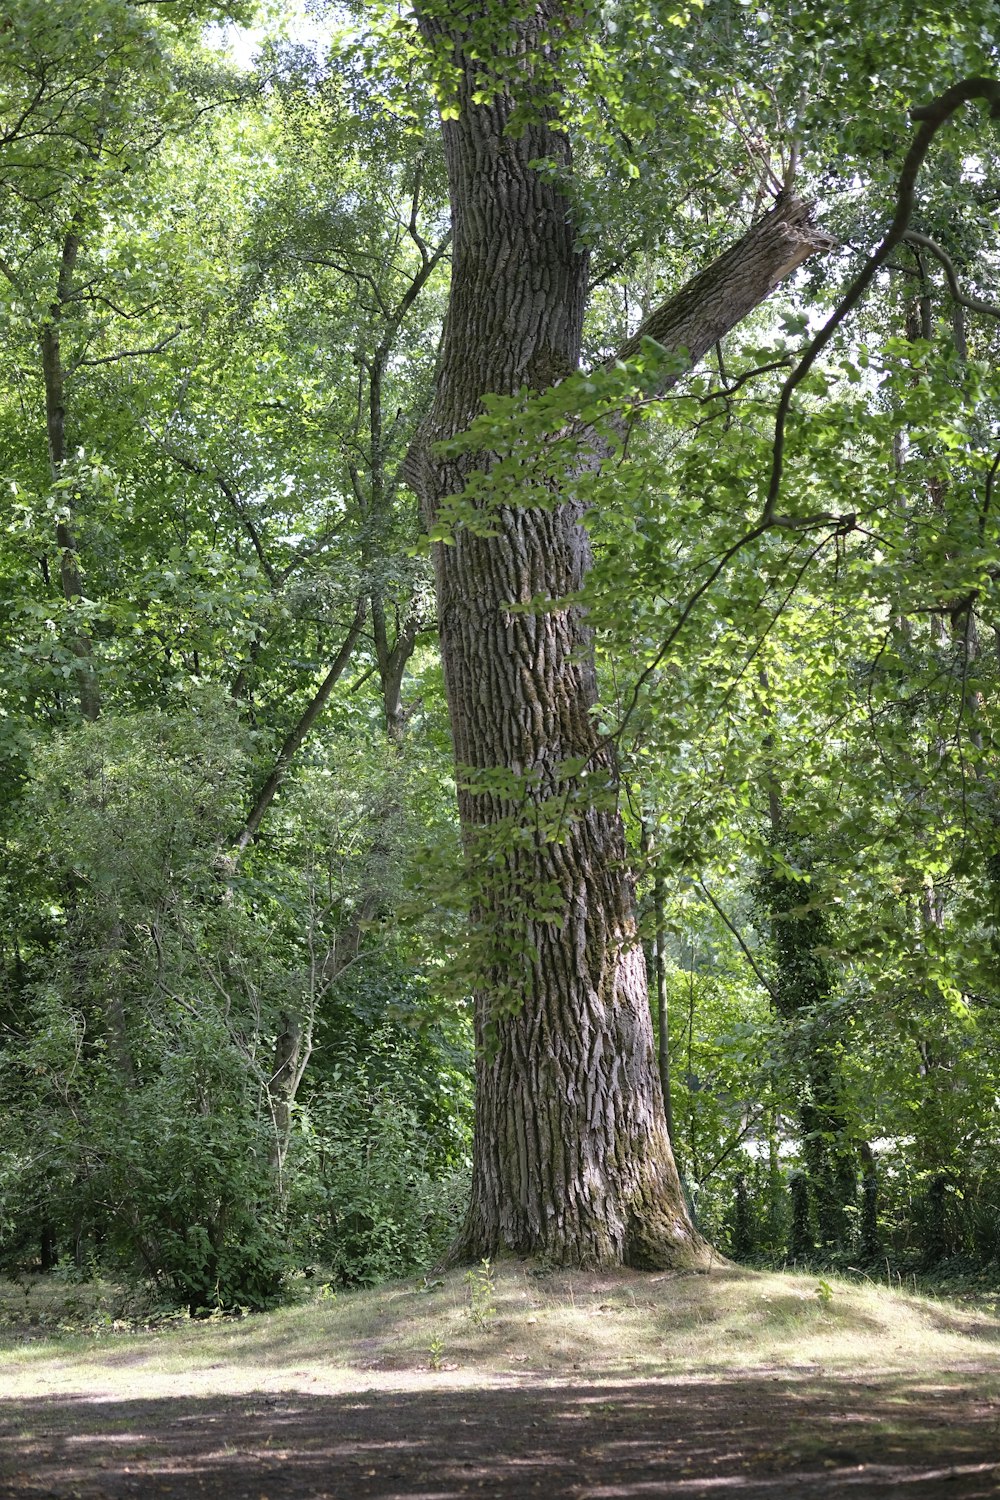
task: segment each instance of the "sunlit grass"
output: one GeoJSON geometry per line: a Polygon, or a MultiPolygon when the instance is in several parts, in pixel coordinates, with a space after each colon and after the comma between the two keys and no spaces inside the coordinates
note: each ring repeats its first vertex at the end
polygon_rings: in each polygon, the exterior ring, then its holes
{"type": "Polygon", "coordinates": [[[20,1286],[0,1285],[0,1392],[10,1397],[75,1391],[112,1398],[298,1388],[318,1393],[428,1382],[472,1385],[513,1378],[709,1376],[728,1371],[918,1372],[923,1379],[975,1367],[982,1381],[1000,1373],[1000,1324],[986,1312],[878,1286],[790,1273],[757,1273],[726,1266],[706,1275],[618,1273],[545,1273],[517,1263],[493,1268],[486,1285],[460,1272],[331,1296],[315,1294],[266,1315],[201,1322],[182,1320],[137,1333],[112,1316],[107,1293],[40,1278],[20,1286]]]}

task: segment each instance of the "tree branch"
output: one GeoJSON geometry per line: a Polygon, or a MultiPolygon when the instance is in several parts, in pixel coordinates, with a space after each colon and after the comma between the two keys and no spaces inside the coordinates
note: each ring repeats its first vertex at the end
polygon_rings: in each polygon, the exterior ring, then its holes
{"type": "Polygon", "coordinates": [[[913,211],[917,176],[937,132],[964,103],[979,99],[989,101],[991,118],[1000,118],[1000,81],[986,78],[970,78],[953,85],[930,104],[910,111],[911,119],[919,123],[919,128],[905,157],[899,179],[894,217],[885,237],[855,279],[831,316],[811,341],[799,362],[784,384],[776,413],[772,467],[762,518],[766,522],[773,516],[782,482],[786,426],[793,395],[837,330],[861,300],[878,271],[906,236],[913,211]]]}
{"type": "MultiPolygon", "coordinates": [[[[625,342],[605,367],[637,356],[645,339],[652,339],[670,352],[685,352],[694,367],[711,347],[749,315],[788,275],[818,251],[832,248],[834,240],[814,224],[812,204],[782,194],[772,210],[756,223],[738,241],[647,318],[634,335],[625,342]]],[[[679,376],[676,372],[662,380],[661,391],[676,383],[679,376]]]]}
{"type": "Polygon", "coordinates": [[[944,269],[953,301],[965,309],[1000,319],[1000,307],[973,297],[969,297],[962,293],[953,262],[947,252],[931,237],[913,230],[907,230],[904,236],[905,241],[909,244],[926,249],[938,260],[944,269]]]}
{"type": "Polygon", "coordinates": [[[775,989],[765,976],[742,935],[704,882],[699,877],[698,884],[702,892],[738,944],[758,980],[776,1004],[777,996],[775,989]]]}
{"type": "Polygon", "coordinates": [[[325,706],[335,685],[347,667],[363,627],[366,613],[366,602],[363,595],[358,604],[354,619],[337,657],[323,681],[283,744],[270,774],[258,793],[253,806],[235,841],[237,858],[256,837],[264,817],[285,776],[290,763],[325,706]]]}
{"type": "Polygon", "coordinates": [[[154,346],[125,350],[119,352],[115,354],[96,358],[82,358],[75,361],[72,367],[73,372],[80,368],[93,367],[116,363],[125,359],[150,355],[160,352],[184,333],[190,330],[184,327],[167,336],[154,346]]]}
{"type": "Polygon", "coordinates": [[[249,538],[263,570],[272,586],[276,587],[279,581],[263,547],[263,543],[255,525],[245,512],[235,489],[218,470],[211,470],[184,455],[162,439],[161,445],[167,453],[182,469],[193,475],[212,479],[227,499],[235,515],[249,538]]]}

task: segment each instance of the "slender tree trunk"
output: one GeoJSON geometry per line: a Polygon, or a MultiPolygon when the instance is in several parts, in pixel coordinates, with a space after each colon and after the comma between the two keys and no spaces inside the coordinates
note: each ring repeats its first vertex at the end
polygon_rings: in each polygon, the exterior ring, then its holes
{"type": "MultiPolygon", "coordinates": [[[[644,947],[647,978],[647,983],[652,982],[651,1008],[656,1016],[657,1062],[667,1130],[672,1150],[676,1152],[672,1106],[668,992],[665,958],[665,883],[661,873],[657,870],[654,874],[651,896],[652,933],[644,947]]],[[[643,817],[641,824],[641,851],[645,859],[649,857],[653,849],[652,835],[649,821],[643,817]]]]}
{"type": "MultiPolygon", "coordinates": [[[[809,888],[785,877],[774,867],[761,875],[757,889],[769,923],[775,970],[774,1005],[784,1024],[786,1045],[796,1082],[797,1108],[810,1198],[814,1207],[820,1243],[846,1249],[852,1240],[852,1210],[857,1203],[857,1149],[852,1136],[840,1060],[844,1036],[828,1014],[834,992],[834,977],[825,956],[830,937],[823,912],[809,904],[809,888]]],[[[792,853],[801,861],[807,858],[807,851],[779,831],[776,841],[786,856],[792,853]]]]}
{"type": "Polygon", "coordinates": [[[658,875],[654,881],[653,899],[655,928],[654,934],[653,963],[654,985],[656,1004],[658,1047],[657,1052],[658,1070],[665,1111],[665,1121],[672,1149],[674,1144],[674,1133],[671,1086],[670,1059],[669,1007],[665,958],[665,888],[662,876],[658,875]]]}
{"type": "MultiPolygon", "coordinates": [[[[40,337],[40,348],[45,392],[47,444],[52,478],[57,481],[62,475],[66,459],[64,375],[61,350],[61,322],[63,310],[71,295],[73,276],[80,247],[80,237],[74,228],[64,238],[56,295],[40,337]]],[[[74,628],[68,643],[78,663],[75,672],[81,713],[87,719],[96,721],[100,712],[100,698],[93,658],[93,647],[89,634],[81,628],[74,628]]],[[[84,596],[76,541],[71,522],[67,497],[66,515],[57,523],[56,538],[60,554],[60,577],[64,598],[71,607],[84,596]]]]}
{"type": "MultiPolygon", "coordinates": [[[[821,1244],[847,1249],[852,1237],[851,1208],[856,1204],[857,1159],[850,1131],[839,1053],[845,1041],[825,1014],[834,995],[834,978],[824,952],[831,946],[825,914],[809,903],[810,888],[784,876],[775,862],[760,870],[756,891],[769,931],[774,970],[771,999],[785,1029],[785,1048],[796,1084],[797,1108],[806,1176],[795,1183],[789,1250],[794,1258],[806,1254],[806,1240],[813,1247],[809,1208],[813,1207],[821,1244]]],[[[811,852],[789,831],[780,784],[773,759],[773,736],[769,732],[762,743],[767,757],[764,779],[770,823],[770,843],[774,850],[808,864],[811,852]]],[[[765,693],[770,684],[763,668],[758,676],[765,693]]]]}
{"type": "Polygon", "coordinates": [[[292,1133],[292,1112],[299,1087],[313,1051],[312,1032],[313,1016],[311,1012],[306,1021],[299,1013],[288,1011],[280,1014],[280,1030],[275,1040],[274,1067],[268,1086],[272,1110],[274,1134],[271,1150],[270,1165],[276,1176],[283,1196],[282,1172],[292,1133]]]}
{"type": "MultiPolygon", "coordinates": [[[[463,528],[435,557],[440,630],[478,948],[476,1119],[471,1203],[452,1258],[477,1258],[505,1252],[542,1256],[558,1264],[709,1265],[711,1252],[689,1220],[668,1139],[622,822],[617,811],[617,767],[593,724],[596,684],[589,634],[577,608],[523,609],[538,594],[557,599],[576,594],[588,570],[589,549],[570,473],[559,504],[491,511],[496,534],[485,538],[463,528]],[[565,763],[587,764],[587,779],[566,777],[565,763]],[[554,821],[553,807],[566,798],[566,814],[554,821]]],[[[483,64],[464,55],[462,35],[425,13],[420,28],[430,46],[449,48],[461,74],[460,117],[443,123],[454,232],[453,276],[436,400],[407,470],[431,523],[441,498],[458,492],[478,460],[441,459],[431,445],[467,429],[485,393],[544,387],[577,370],[588,262],[555,175],[532,168],[541,159],[568,165],[567,136],[549,127],[536,97],[535,122],[507,133],[513,99],[502,87],[489,103],[472,103],[483,64]]],[[[802,204],[779,209],[717,280],[710,276],[692,296],[675,298],[659,327],[695,360],[815,247],[802,204]]],[[[549,0],[510,31],[508,65],[518,56],[524,103],[552,88],[531,74],[541,30],[558,18],[559,0],[549,0]]],[[[599,456],[583,451],[578,470],[596,465],[599,456]]]]}
{"type": "Polygon", "coordinates": [[[415,615],[404,621],[398,621],[394,642],[390,647],[383,598],[378,590],[373,590],[371,596],[372,621],[377,663],[383,699],[386,729],[389,740],[398,749],[402,749],[406,734],[406,711],[403,704],[402,688],[405,671],[417,641],[418,625],[415,615]]]}

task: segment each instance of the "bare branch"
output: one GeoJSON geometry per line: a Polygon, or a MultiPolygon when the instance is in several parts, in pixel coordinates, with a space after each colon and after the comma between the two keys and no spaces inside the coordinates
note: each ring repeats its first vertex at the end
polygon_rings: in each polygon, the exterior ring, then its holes
{"type": "Polygon", "coordinates": [[[881,243],[851,284],[835,310],[811,341],[796,367],[784,384],[776,413],[772,466],[762,517],[766,523],[774,513],[782,482],[786,427],[793,395],[837,330],[861,300],[878,271],[905,237],[913,211],[917,176],[937,132],[963,104],[979,98],[990,103],[990,118],[1000,118],[1000,81],[987,78],[970,78],[953,85],[930,104],[910,111],[911,118],[920,125],[904,160],[897,188],[896,208],[892,222],[881,243]]]}
{"type": "Polygon", "coordinates": [[[738,944],[758,980],[774,1002],[777,1003],[777,994],[773,986],[765,976],[744,938],[705,883],[699,878],[697,883],[702,892],[738,944]]]}
{"type": "Polygon", "coordinates": [[[966,295],[961,290],[954,264],[946,251],[931,237],[913,230],[907,230],[904,236],[905,241],[909,244],[926,249],[938,260],[944,269],[953,300],[960,306],[972,311],[1000,319],[1000,307],[966,295]]]}
{"type": "MultiPolygon", "coordinates": [[[[644,339],[651,339],[673,353],[686,351],[692,367],[727,333],[757,307],[791,272],[820,250],[832,248],[834,240],[814,224],[812,205],[797,198],[782,198],[727,250],[646,319],[634,335],[624,343],[605,368],[639,355],[644,339]]],[[[680,377],[676,373],[661,383],[664,390],[680,377]]]]}
{"type": "Polygon", "coordinates": [[[327,702],[334,687],[348,665],[364,624],[366,612],[366,602],[363,595],[358,604],[354,619],[338,654],[328,673],[282,745],[272,770],[257,796],[250,812],[235,841],[237,856],[256,838],[265,815],[283,781],[289,765],[327,702]]]}
{"type": "Polygon", "coordinates": [[[121,351],[115,354],[97,358],[81,358],[70,367],[74,371],[80,368],[93,367],[116,363],[122,360],[141,356],[152,355],[161,351],[183,334],[189,330],[185,327],[175,331],[153,346],[121,351]]]}

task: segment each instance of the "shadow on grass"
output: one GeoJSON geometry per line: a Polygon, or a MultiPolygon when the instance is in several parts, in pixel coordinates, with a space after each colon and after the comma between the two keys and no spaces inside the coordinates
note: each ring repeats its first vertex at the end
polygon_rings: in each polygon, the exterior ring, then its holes
{"type": "Polygon", "coordinates": [[[865,1382],[784,1376],[623,1383],[501,1384],[486,1390],[447,1389],[428,1374],[426,1390],[402,1393],[361,1390],[350,1396],[313,1396],[292,1392],[234,1397],[99,1401],[76,1396],[0,1402],[0,1496],[5,1500],[118,1500],[141,1495],[196,1500],[466,1500],[470,1497],[544,1496],[548,1500],[645,1500],[649,1497],[854,1497],[899,1496],[969,1500],[1000,1495],[998,1407],[969,1382],[946,1377],[919,1385],[901,1378],[865,1382]]]}
{"type": "MultiPolygon", "coordinates": [[[[1000,1342],[1000,1323],[984,1313],[893,1293],[879,1287],[720,1266],[709,1275],[553,1272],[504,1263],[493,1270],[492,1311],[485,1319],[474,1319],[467,1275],[462,1272],[296,1303],[253,1318],[189,1323],[132,1333],[115,1325],[95,1336],[12,1327],[0,1333],[0,1392],[7,1377],[11,1396],[53,1387],[97,1389],[112,1395],[162,1395],[226,1387],[204,1373],[221,1367],[238,1372],[229,1389],[252,1382],[273,1388],[299,1384],[299,1376],[319,1373],[327,1390],[353,1388],[360,1370],[420,1374],[435,1346],[444,1362],[489,1378],[491,1373],[577,1378],[573,1371],[612,1383],[647,1375],[695,1373],[726,1378],[738,1363],[742,1372],[811,1368],[853,1375],[864,1369],[941,1370],[989,1361],[1000,1342]],[[157,1386],[134,1378],[144,1369],[162,1378],[157,1386]]],[[[31,1293],[40,1306],[52,1289],[42,1284],[31,1293]]]]}

